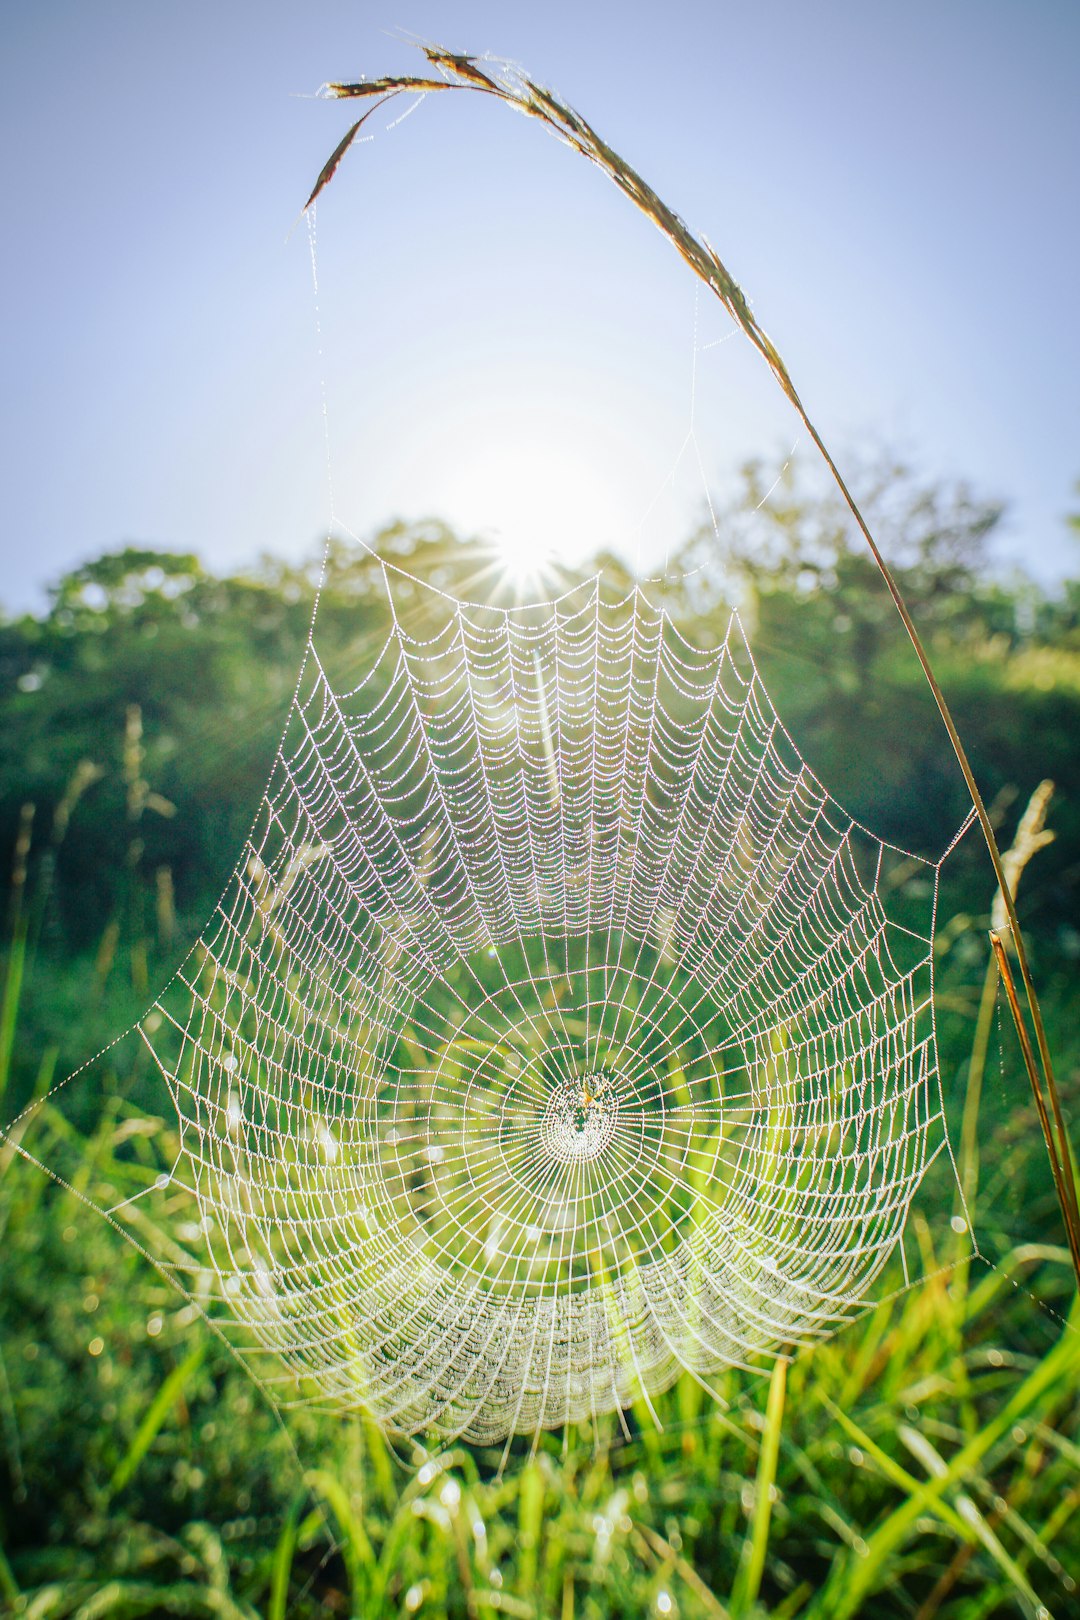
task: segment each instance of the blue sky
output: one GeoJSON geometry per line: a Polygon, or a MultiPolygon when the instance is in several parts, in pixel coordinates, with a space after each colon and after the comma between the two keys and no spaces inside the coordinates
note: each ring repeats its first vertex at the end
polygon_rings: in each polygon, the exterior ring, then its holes
{"type": "Polygon", "coordinates": [[[1001,550],[1049,580],[1077,567],[1062,515],[1080,505],[1080,314],[1077,309],[1080,8],[1047,0],[910,0],[906,3],[574,4],[391,3],[53,0],[5,10],[0,154],[8,202],[4,281],[3,606],[37,606],[49,581],[100,551],[128,542],[197,550],[213,567],[235,566],[264,549],[300,556],[334,519],[362,533],[389,517],[442,511],[463,525],[565,535],[567,544],[667,545],[699,513],[703,483],[695,457],[676,462],[689,422],[696,347],[695,426],[705,477],[719,490],[744,454],[781,455],[795,437],[784,407],[670,251],[597,174],[523,120],[469,98],[428,100],[405,122],[353,151],[318,208],[319,352],[307,231],[297,211],[350,111],[313,97],[323,80],[408,69],[413,57],[399,30],[516,59],[571,100],[717,248],[743,285],[839,459],[870,441],[896,446],[930,476],[959,475],[1012,505],[1001,550]],[[335,496],[328,493],[322,407],[325,389],[335,496]]]}

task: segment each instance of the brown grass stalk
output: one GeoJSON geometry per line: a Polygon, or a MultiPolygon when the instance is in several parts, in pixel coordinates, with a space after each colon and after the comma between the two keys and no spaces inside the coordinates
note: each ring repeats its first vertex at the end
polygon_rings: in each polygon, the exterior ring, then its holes
{"type": "Polygon", "coordinates": [[[1044,1022],[1013,897],[991,820],[953,717],[903,595],[854,498],[794,386],[783,359],[757,321],[741,289],[706,238],[695,236],[684,222],[575,110],[515,67],[500,61],[463,55],[432,45],[423,47],[430,71],[420,75],[401,75],[327,86],[334,98],[373,100],[374,104],[346,133],[321,171],[305,207],[310,207],[333,177],[366,118],[383,102],[400,95],[465,90],[484,94],[534,118],[566,144],[598,166],[671,243],[696,276],[711,290],[765,361],[821,455],[871,553],[907,633],[938,708],[970,796],[990,856],[1016,956],[1034,1036],[1034,1051],[1019,1000],[1011,1004],[1027,1065],[1038,1053],[1035,1096],[1074,1263],[1080,1285],[1080,1216],[1071,1153],[1044,1022]]]}

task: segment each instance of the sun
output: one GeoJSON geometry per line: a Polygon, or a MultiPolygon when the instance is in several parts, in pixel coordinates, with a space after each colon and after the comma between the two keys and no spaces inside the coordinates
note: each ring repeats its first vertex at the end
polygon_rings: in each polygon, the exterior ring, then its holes
{"type": "Polygon", "coordinates": [[[442,509],[461,532],[473,535],[490,545],[497,570],[519,591],[538,586],[561,566],[581,566],[603,549],[613,546],[625,519],[625,497],[611,469],[564,439],[505,434],[486,436],[482,442],[462,446],[442,490],[442,509]]]}
{"type": "Polygon", "coordinates": [[[543,547],[522,531],[499,531],[491,536],[497,572],[508,582],[517,586],[525,586],[542,578],[553,558],[543,547]]]}

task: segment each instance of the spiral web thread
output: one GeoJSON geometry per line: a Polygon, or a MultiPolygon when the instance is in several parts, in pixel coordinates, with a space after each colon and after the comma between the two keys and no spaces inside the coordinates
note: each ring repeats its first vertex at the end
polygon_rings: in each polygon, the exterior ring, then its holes
{"type": "Polygon", "coordinates": [[[176,1103],[182,1143],[172,1182],[198,1199],[198,1217],[176,1230],[186,1257],[171,1268],[280,1400],[368,1410],[390,1427],[492,1441],[647,1401],[686,1368],[702,1379],[828,1335],[861,1307],[901,1237],[912,1194],[944,1139],[931,1014],[931,938],[939,867],[921,862],[917,921],[896,869],[901,855],[854,824],[807,769],[774,713],[736,617],[716,649],[694,648],[640,590],[613,602],[596,582],[542,608],[498,609],[447,603],[442,629],[417,641],[396,621],[367,679],[352,693],[335,693],[313,644],[250,843],[198,948],[140,1028],[176,1103]]]}

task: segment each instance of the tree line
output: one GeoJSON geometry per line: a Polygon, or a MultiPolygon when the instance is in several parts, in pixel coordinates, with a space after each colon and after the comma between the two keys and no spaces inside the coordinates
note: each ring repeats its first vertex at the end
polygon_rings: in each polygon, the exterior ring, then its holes
{"type": "MultiPolygon", "coordinates": [[[[311,619],[323,547],[298,564],[265,557],[248,569],[220,576],[195,555],[127,546],[73,570],[51,587],[45,610],[0,621],[0,839],[16,889],[43,875],[49,893],[37,921],[42,944],[61,955],[99,946],[103,931],[149,931],[168,952],[179,932],[196,930],[225,882],[261,795],[286,718],[311,619]]],[[[964,790],[931,699],[877,574],[834,493],[797,464],[779,478],[762,462],[745,466],[738,492],[680,548],[662,599],[690,639],[715,640],[736,605],[776,707],[807,761],[837,799],[877,832],[925,855],[941,850],[966,811],[964,790]]],[[[931,649],[987,797],[1006,826],[1040,778],[1054,778],[1056,847],[1026,898],[1041,924],[1060,932],[1074,915],[1080,855],[1080,578],[1049,592],[1021,571],[1004,576],[990,565],[1004,510],[962,485],[926,484],[906,468],[879,457],[860,468],[856,489],[931,649]]],[[[357,684],[389,632],[390,617],[382,559],[451,593],[504,601],[506,585],[484,543],[460,539],[435,520],[387,526],[364,548],[331,540],[319,605],[317,643],[339,682],[357,684]]],[[[561,572],[566,587],[600,569],[616,589],[631,583],[620,559],[600,556],[561,572]]],[[[394,574],[398,614],[437,614],[439,599],[394,574]]]]}

